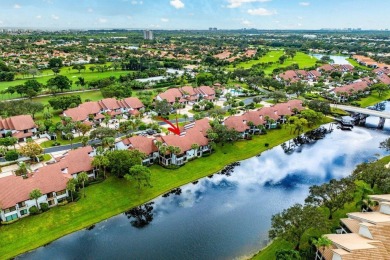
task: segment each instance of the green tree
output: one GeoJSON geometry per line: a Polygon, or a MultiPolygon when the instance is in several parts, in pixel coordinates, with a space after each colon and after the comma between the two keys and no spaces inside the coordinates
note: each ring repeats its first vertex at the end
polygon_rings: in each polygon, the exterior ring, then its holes
{"type": "Polygon", "coordinates": [[[41,146],[34,142],[27,142],[26,145],[22,146],[20,150],[20,153],[25,156],[32,158],[32,159],[35,158],[42,153],[43,153],[43,148],[42,150],[41,146]]]}
{"type": "Polygon", "coordinates": [[[40,190],[38,189],[34,189],[30,192],[29,197],[32,201],[34,199],[36,203],[36,207],[39,209],[38,199],[42,196],[42,194],[40,190]]]}
{"type": "Polygon", "coordinates": [[[322,230],[327,227],[327,222],[324,216],[316,207],[308,205],[304,206],[300,204],[296,204],[291,207],[282,211],[281,213],[276,214],[272,216],[271,224],[271,228],[269,231],[269,236],[272,240],[278,237],[288,241],[295,244],[295,249],[299,250],[302,237],[308,230],[322,230]]]}
{"type": "Polygon", "coordinates": [[[53,98],[48,100],[48,102],[52,108],[57,110],[58,109],[65,110],[70,107],[71,104],[76,104],[76,106],[80,105],[82,102],[81,97],[78,95],[71,95],[69,96],[61,96],[53,98]]]}
{"type": "Polygon", "coordinates": [[[373,85],[369,88],[377,92],[379,97],[383,97],[381,96],[389,90],[389,86],[386,84],[382,83],[378,83],[373,85]]]}
{"type": "Polygon", "coordinates": [[[109,167],[111,173],[116,176],[121,178],[128,174],[130,168],[135,165],[140,165],[142,164],[142,160],[145,158],[145,154],[135,149],[133,150],[118,150],[110,151],[107,153],[107,157],[109,161],[109,164],[108,169],[109,167]]]}
{"type": "Polygon", "coordinates": [[[70,193],[71,194],[71,198],[72,202],[74,201],[74,197],[73,195],[76,190],[76,188],[77,180],[72,178],[73,179],[69,179],[67,183],[66,188],[70,193]]]}
{"type": "Polygon", "coordinates": [[[151,183],[150,185],[150,180],[151,172],[149,168],[145,166],[141,165],[135,165],[130,168],[129,174],[127,174],[124,176],[126,180],[134,180],[137,182],[138,188],[139,190],[141,187],[142,184],[145,187],[152,187],[151,183]]]}
{"type": "Polygon", "coordinates": [[[301,260],[301,257],[298,251],[294,250],[286,249],[278,249],[275,254],[276,260],[301,260]]]}
{"type": "Polygon", "coordinates": [[[161,101],[156,100],[155,105],[155,112],[164,117],[168,116],[172,110],[172,105],[170,105],[165,99],[161,101]]]}
{"type": "Polygon", "coordinates": [[[340,209],[343,209],[345,204],[353,201],[354,197],[354,193],[355,183],[350,179],[344,178],[339,180],[333,179],[328,182],[321,185],[314,185],[309,188],[309,196],[305,200],[306,203],[317,206],[322,206],[326,207],[329,211],[328,219],[333,219],[333,213],[340,209]]]}
{"type": "Polygon", "coordinates": [[[83,190],[83,194],[84,198],[86,197],[85,190],[85,182],[88,181],[88,177],[89,178],[87,173],[83,171],[84,172],[79,173],[77,176],[77,181],[82,184],[83,190]]]}
{"type": "Polygon", "coordinates": [[[353,178],[364,181],[365,182],[370,185],[370,187],[372,190],[377,183],[377,185],[381,182],[382,182],[385,177],[390,175],[389,171],[390,171],[389,169],[385,168],[385,164],[381,161],[377,161],[377,162],[359,164],[355,169],[352,174],[353,178]]]}
{"type": "Polygon", "coordinates": [[[63,62],[61,58],[51,58],[48,63],[48,67],[51,69],[55,68],[59,68],[63,67],[63,62]]]}
{"type": "Polygon", "coordinates": [[[107,137],[114,137],[116,134],[116,130],[106,127],[99,127],[90,132],[90,139],[94,139],[96,138],[102,140],[107,137]]]}
{"type": "Polygon", "coordinates": [[[26,112],[31,115],[34,120],[35,118],[35,114],[43,111],[44,109],[44,105],[42,103],[27,101],[28,102],[24,102],[25,109],[29,112],[26,112]]]}
{"type": "Polygon", "coordinates": [[[322,236],[317,239],[313,239],[313,245],[315,245],[317,249],[321,253],[322,257],[321,259],[325,259],[324,257],[324,253],[326,248],[331,246],[332,245],[332,241],[325,236],[322,236]]]}
{"type": "Polygon", "coordinates": [[[109,167],[110,163],[109,159],[105,155],[99,154],[94,157],[92,162],[92,166],[98,168],[98,170],[100,173],[103,168],[103,175],[105,179],[106,177],[106,168],[109,167]]]}
{"type": "Polygon", "coordinates": [[[57,90],[59,90],[62,92],[66,89],[70,89],[72,85],[72,81],[70,80],[65,76],[61,75],[58,75],[53,78],[49,79],[47,83],[47,88],[51,89],[53,93],[56,93],[57,90]]]}
{"type": "Polygon", "coordinates": [[[313,110],[309,109],[306,109],[301,111],[301,116],[307,120],[307,123],[309,127],[311,127],[316,124],[321,122],[322,118],[323,120],[323,115],[321,112],[317,112],[313,110]]]}

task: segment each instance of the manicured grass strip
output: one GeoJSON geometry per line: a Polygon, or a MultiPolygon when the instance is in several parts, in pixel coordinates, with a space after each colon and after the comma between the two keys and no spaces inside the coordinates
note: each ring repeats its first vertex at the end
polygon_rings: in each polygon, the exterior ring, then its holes
{"type": "Polygon", "coordinates": [[[359,101],[357,102],[359,103],[361,107],[365,107],[377,104],[377,103],[390,99],[390,92],[384,93],[380,98],[377,92],[374,92],[367,97],[363,98],[359,101]]]}
{"type": "Polygon", "coordinates": [[[352,65],[357,68],[359,68],[365,70],[373,70],[373,68],[367,67],[360,64],[355,60],[351,58],[348,58],[347,61],[349,61],[351,65],[352,65]]]}
{"type": "Polygon", "coordinates": [[[290,243],[284,240],[280,239],[276,239],[270,244],[259,252],[254,256],[250,259],[255,260],[272,260],[276,259],[275,254],[278,250],[285,249],[293,249],[293,245],[290,243]]]}
{"type": "MultiPolygon", "coordinates": [[[[284,142],[295,136],[290,134],[290,129],[284,127],[279,130],[272,130],[266,135],[256,136],[250,141],[239,141],[235,143],[217,147],[216,151],[208,157],[194,160],[179,169],[169,170],[156,165],[151,167],[152,172],[151,181],[153,188],[139,190],[134,183],[113,177],[110,177],[102,183],[90,186],[86,190],[87,198],[83,198],[76,203],[71,203],[67,205],[50,209],[49,211],[37,216],[30,216],[9,225],[1,226],[0,253],[1,257],[7,259],[46,244],[65,235],[84,228],[151,200],[156,197],[170,190],[214,173],[220,170],[226,165],[239,160],[247,159],[284,142]],[[269,146],[265,147],[267,142],[269,146]]],[[[325,118],[323,123],[328,123],[331,119],[325,118]]]]}

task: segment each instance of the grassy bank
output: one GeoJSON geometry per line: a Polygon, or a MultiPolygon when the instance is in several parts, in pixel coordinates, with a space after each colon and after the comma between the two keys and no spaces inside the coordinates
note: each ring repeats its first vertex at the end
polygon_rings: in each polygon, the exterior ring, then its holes
{"type": "MultiPolygon", "coordinates": [[[[96,223],[146,202],[172,189],[219,171],[226,165],[239,160],[249,158],[286,141],[294,137],[288,129],[272,130],[266,135],[256,136],[250,141],[241,141],[223,146],[218,146],[215,152],[208,157],[195,160],[176,170],[169,170],[156,165],[151,167],[152,172],[151,181],[153,188],[138,190],[135,184],[121,179],[110,177],[102,183],[95,185],[86,188],[87,199],[82,198],[79,202],[53,208],[47,212],[37,216],[30,216],[10,225],[1,226],[0,254],[2,258],[10,258],[48,243],[65,235],[96,223]]],[[[326,118],[324,124],[330,121],[326,118]]]]}
{"type": "Polygon", "coordinates": [[[381,95],[383,96],[379,97],[379,94],[376,92],[374,92],[367,97],[363,98],[359,101],[357,102],[359,103],[361,107],[365,107],[377,104],[377,103],[390,99],[390,93],[388,92],[381,95]]]}

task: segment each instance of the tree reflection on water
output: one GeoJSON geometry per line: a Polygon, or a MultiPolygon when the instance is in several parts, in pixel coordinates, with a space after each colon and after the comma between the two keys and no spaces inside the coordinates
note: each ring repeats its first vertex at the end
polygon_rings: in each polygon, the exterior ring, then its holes
{"type": "Polygon", "coordinates": [[[154,202],[150,202],[143,205],[136,207],[125,212],[124,213],[130,221],[131,225],[137,228],[142,228],[146,226],[152,222],[153,220],[153,206],[154,202]]]}

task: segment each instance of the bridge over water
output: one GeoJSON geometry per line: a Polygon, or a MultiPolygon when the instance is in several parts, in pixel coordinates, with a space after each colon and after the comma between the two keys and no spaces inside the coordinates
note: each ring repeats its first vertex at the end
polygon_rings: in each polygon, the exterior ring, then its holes
{"type": "Polygon", "coordinates": [[[379,117],[379,122],[378,127],[379,129],[383,129],[384,125],[386,119],[390,119],[390,113],[386,111],[380,111],[357,107],[350,106],[337,104],[330,104],[331,107],[341,109],[348,112],[352,113],[354,118],[358,120],[359,120],[359,124],[365,124],[365,121],[368,116],[374,116],[379,117]]]}

